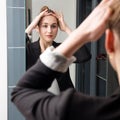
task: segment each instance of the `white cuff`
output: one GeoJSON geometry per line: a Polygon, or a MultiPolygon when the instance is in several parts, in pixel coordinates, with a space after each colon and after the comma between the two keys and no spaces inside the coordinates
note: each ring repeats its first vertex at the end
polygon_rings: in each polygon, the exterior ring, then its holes
{"type": "Polygon", "coordinates": [[[55,71],[62,72],[62,73],[66,72],[70,64],[74,62],[76,59],[73,55],[71,58],[67,58],[61,54],[57,52],[54,52],[54,47],[52,46],[48,48],[40,55],[40,58],[43,64],[44,64],[49,68],[55,71]]]}

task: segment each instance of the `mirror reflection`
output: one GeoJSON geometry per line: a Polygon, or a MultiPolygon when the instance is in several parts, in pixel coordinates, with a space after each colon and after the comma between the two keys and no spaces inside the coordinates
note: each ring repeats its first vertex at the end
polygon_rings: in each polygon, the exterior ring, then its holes
{"type": "MultiPolygon", "coordinates": [[[[52,5],[50,1],[46,3],[47,2],[44,2],[38,1],[37,7],[35,0],[32,4],[32,8],[30,4],[32,3],[27,4],[27,23],[26,30],[25,30],[27,41],[26,48],[26,66],[28,70],[32,65],[34,65],[37,60],[38,59],[40,54],[46,50],[47,48],[51,46],[56,47],[61,44],[67,35],[69,35],[75,27],[75,21],[73,21],[76,17],[75,11],[76,9],[75,4],[76,6],[75,1],[72,1],[70,5],[67,9],[70,9],[70,10],[66,11],[65,8],[66,8],[65,3],[59,4],[55,2],[55,4],[52,0],[52,5]],[[38,15],[35,15],[34,10],[35,12],[38,11],[37,14],[38,15]],[[31,14],[36,16],[34,16],[32,16],[32,20],[29,18],[31,18],[31,14]],[[71,12],[70,13],[71,7],[72,8],[73,8],[71,12]],[[72,27],[73,25],[74,27],[74,28],[72,27]],[[64,37],[63,35],[64,33],[64,37]]],[[[57,78],[56,79],[53,83],[49,90],[57,94],[61,91],[65,90],[72,87],[72,88],[75,87],[75,67],[70,67],[66,73],[57,78]],[[70,70],[72,74],[70,74],[70,70]]],[[[90,52],[89,51],[86,46],[83,46],[82,48],[75,53],[76,61],[73,63],[85,63],[85,62],[90,60],[91,56],[90,52]]],[[[29,2],[31,1],[26,1],[29,2]]]]}

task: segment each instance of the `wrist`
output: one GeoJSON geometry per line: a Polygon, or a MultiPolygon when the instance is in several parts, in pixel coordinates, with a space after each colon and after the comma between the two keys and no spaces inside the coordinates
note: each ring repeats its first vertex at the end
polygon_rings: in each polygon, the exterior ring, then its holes
{"type": "Polygon", "coordinates": [[[73,31],[67,26],[66,25],[65,31],[68,35],[73,31]]]}
{"type": "Polygon", "coordinates": [[[76,58],[72,56],[68,58],[63,55],[58,51],[59,52],[54,51],[54,47],[50,46],[52,47],[47,48],[44,53],[43,52],[40,56],[40,58],[43,64],[47,66],[49,68],[55,71],[61,72],[65,73],[63,72],[66,72],[70,64],[73,63],[76,59],[76,58]]]}

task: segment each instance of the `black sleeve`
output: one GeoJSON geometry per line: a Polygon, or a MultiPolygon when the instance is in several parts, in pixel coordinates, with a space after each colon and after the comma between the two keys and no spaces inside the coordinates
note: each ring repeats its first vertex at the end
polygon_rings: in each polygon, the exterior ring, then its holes
{"type": "Polygon", "coordinates": [[[57,80],[60,91],[63,91],[69,88],[74,88],[74,86],[71,79],[69,71],[69,67],[67,71],[68,72],[62,73],[58,76],[57,76],[56,80],[57,80]]]}
{"type": "Polygon", "coordinates": [[[78,50],[74,55],[76,57],[76,61],[73,63],[80,63],[85,62],[91,59],[91,54],[89,50],[85,44],[84,46],[79,49],[78,50]]]}
{"type": "Polygon", "coordinates": [[[27,32],[26,34],[26,70],[30,68],[34,63],[34,60],[33,51],[31,47],[31,43],[32,44],[30,39],[29,38],[27,32]]]}
{"type": "Polygon", "coordinates": [[[102,97],[90,96],[84,95],[78,92],[75,92],[70,103],[69,111],[67,116],[68,116],[67,120],[120,120],[120,86],[113,95],[106,97],[102,97]]]}
{"type": "Polygon", "coordinates": [[[31,39],[29,37],[27,33],[25,33],[26,39],[26,44],[31,43],[31,39]]]}
{"type": "Polygon", "coordinates": [[[33,50],[31,46],[32,43],[27,43],[26,46],[26,70],[27,70],[32,66],[35,64],[34,55],[33,50]]]}
{"type": "Polygon", "coordinates": [[[87,96],[75,91],[74,89],[68,89],[58,95],[57,96],[49,92],[46,90],[50,87],[53,80],[61,74],[48,68],[39,60],[38,60],[36,64],[27,71],[19,81],[17,85],[14,89],[11,95],[12,97],[11,99],[12,101],[23,115],[24,115],[27,120],[120,120],[120,87],[117,92],[111,96],[106,98],[102,98],[94,97],[87,96]]]}
{"type": "Polygon", "coordinates": [[[61,73],[54,71],[54,72],[43,64],[38,58],[38,60],[31,68],[30,67],[19,81],[17,85],[21,87],[38,89],[45,89],[45,90],[49,88],[51,85],[51,84],[55,78],[56,77],[61,73]]]}
{"type": "Polygon", "coordinates": [[[51,70],[39,61],[33,66],[33,67],[28,70],[20,80],[15,88],[12,93],[12,101],[23,115],[24,115],[27,120],[78,120],[120,120],[120,87],[119,89],[116,93],[109,97],[103,98],[94,97],[90,96],[84,95],[72,89],[68,89],[65,91],[56,96],[49,92],[47,92],[47,89],[51,84],[53,80],[60,73],[51,70]]]}
{"type": "Polygon", "coordinates": [[[64,118],[66,113],[66,109],[69,104],[69,99],[70,99],[72,95],[74,90],[72,89],[68,89],[65,93],[61,93],[61,95],[60,96],[56,96],[46,90],[50,87],[50,86],[55,77],[59,75],[61,73],[53,71],[48,68],[38,60],[38,62],[27,71],[19,81],[17,85],[13,90],[12,94],[12,101],[23,115],[24,115],[27,120],[43,120],[41,119],[48,120],[59,120],[64,118]]]}

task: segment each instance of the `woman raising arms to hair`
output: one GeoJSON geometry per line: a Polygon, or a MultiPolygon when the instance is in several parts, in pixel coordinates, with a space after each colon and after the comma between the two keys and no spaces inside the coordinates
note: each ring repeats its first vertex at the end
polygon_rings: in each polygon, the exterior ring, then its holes
{"type": "MultiPolygon", "coordinates": [[[[62,43],[58,43],[54,41],[57,35],[59,29],[64,32],[68,34],[68,35],[72,32],[68,25],[65,23],[64,18],[62,13],[59,13],[50,9],[46,6],[43,6],[40,12],[26,29],[25,32],[28,39],[29,34],[31,34],[32,30],[36,29],[39,34],[39,38],[37,41],[30,43],[27,44],[26,59],[27,59],[26,64],[27,69],[28,69],[33,65],[34,65],[39,57],[39,55],[45,51],[48,47],[52,46],[56,47],[60,45],[62,43]]],[[[72,87],[72,88],[74,87],[70,76],[69,69],[68,67],[68,70],[63,74],[62,74],[56,78],[60,91],[62,91],[68,88],[72,87]]],[[[86,46],[83,46],[82,48],[78,50],[75,54],[76,58],[77,58],[75,62],[76,63],[86,62],[86,61],[90,60],[91,56],[91,55],[86,46]]],[[[49,62],[51,61],[50,59],[49,62]]]]}

